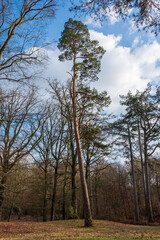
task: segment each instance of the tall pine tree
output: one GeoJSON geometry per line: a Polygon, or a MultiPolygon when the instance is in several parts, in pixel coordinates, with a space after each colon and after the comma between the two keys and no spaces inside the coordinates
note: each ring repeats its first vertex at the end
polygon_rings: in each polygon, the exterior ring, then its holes
{"type": "Polygon", "coordinates": [[[100,71],[100,61],[102,57],[105,52],[103,48],[98,45],[98,41],[91,41],[89,33],[87,26],[82,23],[81,21],[77,21],[70,18],[65,24],[61,37],[59,40],[58,48],[62,53],[59,57],[60,61],[68,60],[72,60],[73,62],[71,76],[72,74],[72,79],[73,85],[72,90],[73,94],[72,99],[73,115],[75,136],[76,140],[78,160],[79,162],[79,166],[81,181],[82,192],[83,198],[84,208],[85,226],[88,227],[92,226],[92,218],[89,199],[87,186],[85,176],[83,160],[81,148],[79,129],[78,123],[77,108],[76,103],[77,99],[76,97],[77,95],[76,90],[77,84],[81,84],[84,81],[93,81],[98,79],[97,75],[100,71]]]}

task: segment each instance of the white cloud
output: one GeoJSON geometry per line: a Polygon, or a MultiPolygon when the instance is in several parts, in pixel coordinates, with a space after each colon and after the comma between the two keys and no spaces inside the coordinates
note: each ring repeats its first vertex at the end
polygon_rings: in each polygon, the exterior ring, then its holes
{"type": "Polygon", "coordinates": [[[48,54],[48,59],[46,68],[43,73],[44,77],[54,79],[56,78],[62,82],[66,81],[70,76],[69,73],[71,70],[72,65],[71,61],[68,61],[62,62],[58,60],[58,57],[61,53],[57,48],[53,50],[53,49],[46,50],[47,56],[48,54]]]}
{"type": "Polygon", "coordinates": [[[111,25],[114,25],[115,23],[120,21],[120,17],[118,15],[114,10],[113,7],[110,7],[109,12],[107,8],[106,10],[107,14],[107,16],[111,25]]]}
{"type": "Polygon", "coordinates": [[[137,46],[140,41],[139,37],[136,37],[133,42],[132,44],[132,48],[138,47],[137,46]]]}
{"type": "Polygon", "coordinates": [[[98,32],[93,30],[90,30],[90,35],[91,39],[96,40],[98,40],[100,45],[102,45],[107,52],[112,51],[115,47],[116,49],[116,47],[120,41],[122,37],[120,36],[117,37],[113,35],[109,35],[105,36],[102,32],[98,32]]]}
{"type": "Polygon", "coordinates": [[[112,5],[110,8],[102,9],[97,12],[97,14],[95,14],[91,17],[92,16],[87,16],[86,19],[85,24],[90,25],[94,28],[102,28],[103,22],[104,21],[102,21],[97,17],[100,16],[105,16],[107,19],[110,25],[113,25],[118,22],[121,21],[121,18],[120,18],[118,13],[116,13],[112,5]]]}
{"type": "Polygon", "coordinates": [[[102,26],[101,22],[97,19],[95,19],[89,16],[87,16],[86,19],[85,24],[87,25],[91,25],[92,27],[101,28],[102,26]]]}
{"type": "Polygon", "coordinates": [[[107,51],[102,60],[101,71],[99,75],[99,81],[94,85],[100,90],[107,90],[108,94],[111,96],[112,102],[110,109],[113,113],[118,113],[120,108],[119,105],[119,95],[125,95],[130,89],[134,94],[137,88],[139,90],[143,90],[147,85],[147,83],[151,81],[160,77],[160,65],[158,68],[157,63],[160,59],[160,54],[159,56],[160,48],[160,44],[155,41],[151,43],[140,46],[136,48],[129,48],[120,46],[120,42],[121,36],[115,37],[114,35],[110,35],[106,36],[102,33],[98,33],[94,31],[91,31],[91,38],[99,40],[100,43],[107,51]]]}
{"type": "MultiPolygon", "coordinates": [[[[149,81],[160,79],[160,66],[157,64],[160,60],[160,44],[156,41],[143,45],[138,46],[138,39],[136,39],[131,48],[122,46],[120,44],[121,36],[108,35],[106,36],[102,33],[90,30],[91,39],[95,39],[99,41],[100,45],[103,46],[106,52],[102,60],[101,68],[101,72],[99,75],[99,81],[93,84],[99,91],[106,90],[111,97],[112,103],[109,110],[116,114],[120,111],[119,99],[119,95],[125,95],[130,89],[134,94],[136,91],[136,89],[143,91],[149,81]]],[[[56,78],[62,81],[66,80],[71,76],[66,72],[70,71],[72,64],[71,62],[58,62],[58,55],[61,53],[56,49],[54,50],[49,50],[48,53],[50,59],[48,67],[44,73],[53,78],[56,78]]]]}
{"type": "Polygon", "coordinates": [[[102,9],[96,14],[92,16],[94,17],[88,16],[86,18],[85,24],[90,25],[94,28],[94,27],[99,28],[103,27],[102,26],[102,22],[104,21],[99,20],[97,16],[106,16],[110,24],[113,25],[121,20],[118,14],[114,11],[113,7],[109,7],[111,8],[107,8],[104,10],[102,9]]]}

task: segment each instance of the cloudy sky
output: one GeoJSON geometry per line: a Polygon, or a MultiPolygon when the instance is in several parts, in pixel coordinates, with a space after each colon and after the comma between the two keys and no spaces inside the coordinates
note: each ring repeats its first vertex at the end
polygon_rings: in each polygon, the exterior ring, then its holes
{"type": "MultiPolygon", "coordinates": [[[[151,82],[159,85],[160,81],[160,41],[159,37],[155,37],[153,34],[144,32],[138,32],[131,20],[124,22],[112,16],[110,16],[108,21],[106,21],[101,25],[99,21],[95,21],[89,17],[75,18],[84,22],[89,27],[91,39],[95,39],[99,41],[100,45],[103,46],[106,52],[102,60],[101,68],[101,72],[99,75],[99,81],[94,84],[96,88],[100,91],[106,90],[111,97],[112,103],[109,109],[113,113],[117,114],[121,111],[119,103],[119,95],[126,94],[130,89],[134,94],[138,90],[144,90],[148,82],[151,82]]],[[[58,61],[59,52],[56,45],[64,28],[64,23],[72,16],[75,20],[74,14],[69,12],[68,9],[69,5],[64,5],[58,9],[56,17],[51,24],[47,28],[47,41],[54,42],[51,47],[47,50],[49,58],[48,67],[45,72],[49,77],[56,78],[62,81],[68,80],[69,76],[67,72],[71,69],[71,64],[68,62],[63,63],[58,61]]]]}

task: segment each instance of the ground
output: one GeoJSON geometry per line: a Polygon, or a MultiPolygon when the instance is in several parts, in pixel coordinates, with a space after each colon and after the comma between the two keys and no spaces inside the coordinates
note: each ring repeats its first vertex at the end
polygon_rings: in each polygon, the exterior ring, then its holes
{"type": "Polygon", "coordinates": [[[83,220],[59,220],[61,221],[45,222],[47,223],[37,222],[9,222],[11,223],[3,222],[0,223],[0,240],[60,240],[65,240],[70,239],[74,240],[78,239],[89,240],[95,240],[99,239],[104,240],[111,240],[115,239],[119,240],[136,239],[151,239],[160,240],[160,226],[152,226],[132,225],[101,220],[93,220],[93,227],[89,228],[83,227],[83,220]]]}

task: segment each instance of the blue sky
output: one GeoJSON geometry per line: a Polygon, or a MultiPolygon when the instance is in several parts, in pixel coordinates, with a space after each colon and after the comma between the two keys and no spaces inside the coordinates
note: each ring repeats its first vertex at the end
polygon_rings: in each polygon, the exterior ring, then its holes
{"type": "MultiPolygon", "coordinates": [[[[57,6],[56,14],[54,19],[52,19],[52,24],[50,24],[47,28],[47,34],[48,40],[53,41],[58,41],[59,38],[64,28],[64,24],[70,17],[77,20],[80,20],[86,24],[87,24],[89,29],[93,29],[99,32],[103,32],[106,35],[110,34],[119,35],[123,35],[121,42],[124,46],[131,46],[133,41],[135,37],[139,37],[143,39],[143,41],[147,42],[150,34],[147,33],[143,31],[137,31],[136,27],[135,29],[131,31],[131,26],[130,21],[126,20],[125,22],[119,19],[118,21],[113,24],[110,20],[111,18],[108,19],[108,21],[104,21],[101,26],[99,26],[100,24],[98,20],[97,21],[93,21],[92,24],[89,24],[90,20],[89,21],[90,16],[75,16],[75,13],[69,11],[70,6],[69,1],[66,1],[66,3],[61,3],[60,6],[57,6]]],[[[154,36],[153,34],[152,37],[154,36]]]]}
{"type": "Polygon", "coordinates": [[[88,16],[87,17],[75,18],[73,12],[68,12],[69,4],[67,1],[61,6],[57,7],[56,16],[52,21],[52,23],[47,26],[46,31],[47,29],[46,41],[53,42],[52,48],[46,50],[49,57],[48,67],[44,73],[51,78],[56,78],[62,81],[68,80],[69,76],[67,73],[71,67],[71,63],[67,62],[62,63],[58,61],[59,52],[56,46],[58,39],[59,39],[64,28],[64,23],[71,17],[75,19],[80,20],[88,26],[91,35],[91,39],[96,39],[106,49],[106,53],[102,61],[101,72],[99,75],[99,81],[94,86],[100,91],[106,90],[111,97],[112,103],[108,111],[118,114],[121,110],[119,103],[119,94],[126,94],[130,89],[133,93],[137,90],[144,90],[148,82],[152,82],[156,84],[160,84],[160,38],[155,36],[149,32],[147,33],[143,31],[138,31],[130,19],[125,22],[114,17],[115,16],[110,16],[107,21],[103,22],[101,27],[98,21],[93,21],[93,19],[88,16]]]}

